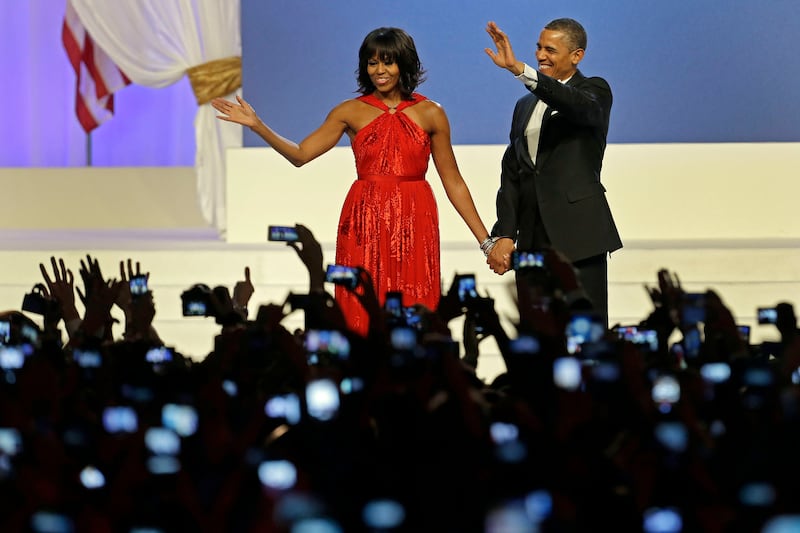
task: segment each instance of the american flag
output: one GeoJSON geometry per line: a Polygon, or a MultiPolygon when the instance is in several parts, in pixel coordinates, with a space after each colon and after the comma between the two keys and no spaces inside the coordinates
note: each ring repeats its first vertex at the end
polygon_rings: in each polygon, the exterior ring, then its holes
{"type": "Polygon", "coordinates": [[[130,81],[101,48],[97,46],[82,24],[70,0],[67,0],[65,16],[62,31],[62,41],[71,64],[76,74],[76,115],[85,132],[88,133],[112,117],[114,108],[113,93],[128,85],[130,81]]]}

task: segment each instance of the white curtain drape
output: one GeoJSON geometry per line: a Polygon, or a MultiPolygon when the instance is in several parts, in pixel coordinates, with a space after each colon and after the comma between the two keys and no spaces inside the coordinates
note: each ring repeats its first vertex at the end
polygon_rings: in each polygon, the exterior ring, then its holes
{"type": "MultiPolygon", "coordinates": [[[[189,68],[217,60],[241,55],[240,0],[129,0],[125,2],[110,2],[106,0],[70,0],[82,23],[89,33],[133,83],[154,88],[164,87],[180,80],[189,68]]],[[[212,107],[207,103],[199,106],[195,118],[196,155],[195,164],[199,205],[205,219],[223,235],[226,229],[225,200],[225,149],[242,146],[242,131],[240,126],[218,120],[212,107]]]]}

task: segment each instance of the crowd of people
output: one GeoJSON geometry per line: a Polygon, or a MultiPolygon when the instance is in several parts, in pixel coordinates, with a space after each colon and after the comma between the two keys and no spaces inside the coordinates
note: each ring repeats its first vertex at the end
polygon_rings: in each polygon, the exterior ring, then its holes
{"type": "Polygon", "coordinates": [[[120,262],[118,276],[106,276],[97,260],[87,254],[77,276],[57,257],[41,265],[42,279],[25,298],[21,309],[4,312],[0,324],[0,530],[43,532],[94,531],[158,532],[177,531],[450,531],[454,532],[559,531],[785,531],[776,524],[796,524],[800,433],[800,341],[792,305],[784,303],[774,309],[781,342],[749,345],[718,293],[686,294],[674,274],[662,270],[651,293],[654,309],[637,324],[604,327],[592,311],[573,268],[560,252],[547,248],[525,279],[533,281],[519,295],[515,332],[503,329],[491,298],[473,291],[468,276],[457,276],[436,307],[380,304],[367,271],[360,269],[356,284],[347,286],[370,317],[366,336],[350,330],[326,280],[321,247],[307,227],[297,226],[299,241],[290,243],[309,272],[309,293],[289,294],[285,302],[258,304],[248,274],[232,288],[196,286],[184,294],[185,313],[213,317],[220,328],[212,351],[198,360],[177,352],[155,331],[153,295],[145,286],[150,275],[130,260],[120,262]],[[482,339],[496,340],[507,369],[489,383],[475,376],[482,339]],[[304,313],[304,327],[291,331],[281,323],[291,313],[304,313]],[[454,342],[450,322],[463,315],[463,340],[454,342]],[[124,313],[124,324],[111,318],[114,305],[124,313]]]}

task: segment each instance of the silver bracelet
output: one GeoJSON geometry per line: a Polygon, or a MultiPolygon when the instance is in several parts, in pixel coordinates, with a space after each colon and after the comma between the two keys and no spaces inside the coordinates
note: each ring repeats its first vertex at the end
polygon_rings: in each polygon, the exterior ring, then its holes
{"type": "Polygon", "coordinates": [[[485,257],[488,257],[491,250],[494,246],[498,238],[489,236],[481,242],[480,247],[481,251],[483,252],[485,257]]]}

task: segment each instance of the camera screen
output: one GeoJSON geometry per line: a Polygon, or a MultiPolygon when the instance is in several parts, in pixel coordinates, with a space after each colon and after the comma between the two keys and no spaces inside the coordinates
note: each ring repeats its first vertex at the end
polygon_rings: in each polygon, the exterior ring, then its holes
{"type": "Polygon", "coordinates": [[[777,321],[777,308],[758,308],[757,311],[758,324],[775,324],[777,321]]]}
{"type": "Polygon", "coordinates": [[[145,434],[145,445],[150,452],[157,455],[177,455],[180,451],[180,440],[177,434],[173,431],[165,427],[149,427],[145,434]]]}
{"type": "Polygon", "coordinates": [[[268,240],[273,241],[294,242],[299,240],[299,236],[296,227],[284,226],[269,226],[268,231],[268,240]]]}
{"type": "Polygon", "coordinates": [[[654,380],[651,393],[653,401],[660,404],[666,403],[671,404],[677,403],[680,399],[681,392],[679,382],[674,376],[668,375],[660,375],[654,380]]]}
{"type": "Polygon", "coordinates": [[[338,386],[332,380],[323,378],[314,380],[308,383],[306,387],[306,402],[308,414],[312,417],[324,421],[333,419],[338,412],[340,401],[338,386]]]}
{"type": "Polygon", "coordinates": [[[553,362],[553,380],[556,386],[565,390],[576,390],[582,384],[582,366],[579,360],[573,357],[558,357],[553,362]]]}
{"type": "Polygon", "coordinates": [[[682,325],[689,326],[704,322],[706,318],[705,313],[705,294],[701,293],[688,293],[684,295],[684,300],[681,315],[682,325]]]}
{"type": "Polygon", "coordinates": [[[570,354],[575,354],[581,352],[583,344],[595,343],[601,340],[605,334],[605,327],[599,317],[591,313],[574,313],[567,325],[566,331],[567,349],[570,354]]]}
{"type": "Polygon", "coordinates": [[[398,327],[391,330],[391,344],[393,349],[403,351],[413,350],[417,344],[417,335],[416,330],[408,327],[398,327]]]}
{"type": "Polygon", "coordinates": [[[102,366],[102,357],[99,351],[95,350],[87,350],[75,349],[73,352],[74,359],[79,366],[83,368],[97,368],[102,366]]]}
{"type": "Polygon", "coordinates": [[[147,277],[142,275],[132,276],[129,282],[130,290],[132,296],[139,296],[147,294],[148,290],[147,277]]]}
{"type": "Polygon", "coordinates": [[[476,281],[474,275],[465,275],[458,278],[458,296],[460,301],[463,302],[469,299],[479,298],[476,289],[476,281]]]}
{"type": "Polygon", "coordinates": [[[337,265],[328,265],[326,272],[326,281],[336,284],[343,285],[353,288],[355,288],[358,283],[358,270],[355,268],[342,265],[337,265]]]}
{"type": "Polygon", "coordinates": [[[514,251],[512,254],[512,268],[515,270],[530,268],[544,268],[544,254],[541,252],[536,252],[514,251]]]}
{"type": "Polygon", "coordinates": [[[196,432],[198,425],[198,415],[196,411],[192,406],[167,403],[162,408],[162,422],[163,426],[173,431],[182,437],[186,437],[192,435],[196,432]]]}
{"type": "Polygon", "coordinates": [[[403,526],[406,518],[406,510],[401,503],[395,500],[387,499],[370,500],[364,507],[362,513],[364,524],[371,530],[381,530],[385,531],[392,530],[403,526]]]}
{"type": "Polygon", "coordinates": [[[22,449],[22,439],[21,434],[17,428],[0,428],[0,452],[10,456],[16,456],[22,449]]]}
{"type": "Polygon", "coordinates": [[[299,423],[301,417],[300,408],[300,401],[296,394],[288,393],[289,394],[274,396],[266,401],[264,409],[266,415],[271,418],[278,418],[285,419],[288,423],[293,425],[299,423]]]}
{"type": "Polygon", "coordinates": [[[541,347],[540,344],[539,339],[531,335],[520,335],[518,338],[509,340],[509,347],[512,352],[516,354],[535,354],[539,353],[541,347]]]}
{"type": "Polygon", "coordinates": [[[643,533],[670,532],[683,531],[683,520],[677,508],[650,508],[645,511],[643,525],[643,533]]]}
{"type": "Polygon", "coordinates": [[[304,342],[305,348],[308,353],[327,353],[335,356],[340,359],[347,359],[350,352],[350,344],[348,339],[341,332],[334,330],[315,330],[311,329],[306,332],[304,342]]]}
{"type": "Polygon", "coordinates": [[[105,430],[110,433],[133,433],[137,431],[138,427],[138,418],[134,408],[127,406],[111,406],[105,408],[103,412],[103,425],[105,430]]]}
{"type": "Polygon", "coordinates": [[[640,328],[637,326],[624,326],[615,329],[619,338],[630,342],[650,351],[654,352],[658,350],[658,337],[657,330],[640,328]]]}
{"type": "Polygon", "coordinates": [[[25,355],[21,346],[0,346],[0,368],[7,370],[21,369],[23,367],[25,360],[25,355]]]}
{"type": "Polygon", "coordinates": [[[411,328],[420,329],[424,328],[423,315],[420,310],[417,306],[411,306],[409,307],[405,307],[403,312],[405,320],[405,325],[411,328]]]}
{"type": "Polygon", "coordinates": [[[157,364],[172,361],[172,351],[168,348],[163,346],[149,349],[146,353],[145,360],[151,363],[157,364]]]}
{"type": "Polygon", "coordinates": [[[365,386],[364,379],[357,377],[346,377],[341,380],[340,385],[340,391],[344,394],[351,394],[355,392],[362,391],[365,386]]]}
{"type": "Polygon", "coordinates": [[[10,322],[7,320],[0,320],[0,344],[5,344],[9,341],[11,328],[10,327],[10,322]]]}
{"type": "Polygon", "coordinates": [[[710,362],[703,364],[700,368],[700,372],[703,379],[711,383],[722,383],[727,381],[731,376],[731,369],[728,363],[724,362],[710,362]]]}
{"type": "Polygon", "coordinates": [[[737,325],[737,329],[741,338],[743,342],[748,343],[750,342],[750,335],[751,329],[749,325],[737,325]]]}
{"type": "Polygon", "coordinates": [[[689,441],[688,431],[684,423],[676,421],[664,421],[657,424],[654,429],[655,435],[660,444],[671,451],[679,453],[685,451],[689,441]]]}
{"type": "Polygon", "coordinates": [[[280,459],[261,462],[258,469],[258,476],[261,482],[265,487],[276,490],[286,490],[291,489],[295,485],[298,476],[296,468],[290,461],[280,459]]]}
{"type": "Polygon", "coordinates": [[[684,331],[681,343],[686,356],[690,358],[694,358],[699,357],[703,341],[701,331],[696,326],[684,331]]]}
{"type": "Polygon", "coordinates": [[[187,301],[184,306],[183,311],[183,316],[205,316],[207,312],[207,306],[205,302],[201,301],[187,301]]]}
{"type": "Polygon", "coordinates": [[[384,308],[385,312],[391,317],[397,318],[401,318],[403,314],[402,294],[398,292],[388,292],[385,299],[384,308]]]}

